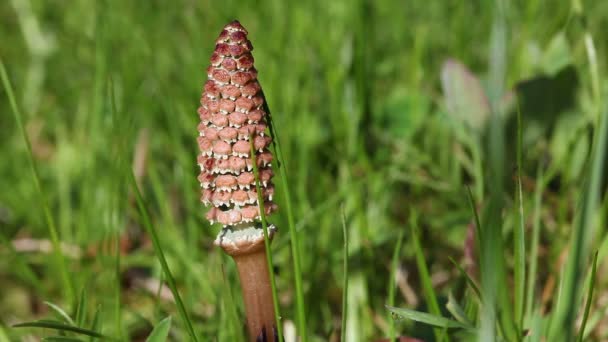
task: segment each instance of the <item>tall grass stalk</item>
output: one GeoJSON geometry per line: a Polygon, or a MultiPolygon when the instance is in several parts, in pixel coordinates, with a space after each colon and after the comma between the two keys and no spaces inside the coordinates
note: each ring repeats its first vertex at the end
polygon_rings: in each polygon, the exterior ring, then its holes
{"type": "Polygon", "coordinates": [[[298,328],[298,333],[302,342],[307,342],[308,338],[307,330],[305,304],[303,290],[303,285],[301,265],[301,258],[299,234],[296,228],[292,205],[291,204],[291,196],[285,161],[282,154],[279,137],[276,131],[276,127],[274,122],[266,98],[264,102],[265,109],[268,114],[269,127],[272,138],[273,151],[278,161],[278,168],[281,179],[282,190],[285,201],[284,201],[287,213],[289,233],[291,244],[292,256],[293,260],[296,300],[298,328]]]}
{"type": "Polygon", "coordinates": [[[348,259],[349,255],[348,248],[348,233],[346,225],[346,219],[343,206],[341,208],[342,227],[344,244],[343,242],[343,285],[342,304],[341,327],[341,341],[344,342],[346,341],[346,329],[348,306],[348,270],[349,272],[348,263],[348,259]]]}
{"type": "MultiPolygon", "coordinates": [[[[263,193],[260,186],[259,172],[255,150],[253,142],[253,136],[249,136],[250,147],[250,151],[255,179],[255,184],[257,193],[262,226],[264,238],[264,242],[269,272],[272,293],[272,297],[274,309],[277,334],[276,338],[280,341],[283,341],[283,330],[280,311],[273,265],[273,260],[272,251],[270,247],[270,243],[264,203],[263,193]]],[[[274,333],[268,332],[270,336],[274,337],[274,333]]]]}
{"type": "Polygon", "coordinates": [[[37,194],[39,196],[44,216],[46,222],[54,252],[55,260],[60,272],[63,285],[63,289],[65,292],[65,300],[69,303],[73,303],[74,299],[74,289],[60,244],[59,238],[53,217],[50,210],[46,194],[42,186],[36,164],[34,160],[31,144],[22,121],[22,114],[20,111],[15,98],[12,86],[2,59],[0,59],[0,76],[10,104],[11,109],[27,151],[27,158],[29,163],[32,179],[34,183],[37,194]]]}
{"type": "Polygon", "coordinates": [[[191,321],[179,294],[175,280],[173,277],[165,257],[160,240],[153,225],[152,224],[144,201],[132,170],[129,170],[129,182],[135,194],[135,198],[139,209],[143,225],[152,240],[154,249],[163,271],[167,279],[167,282],[175,300],[178,310],[190,337],[194,342],[198,341],[191,321]]]}
{"type": "MultiPolygon", "coordinates": [[[[425,299],[430,313],[436,316],[441,316],[441,311],[437,299],[430,275],[420,241],[418,230],[417,213],[411,210],[410,220],[409,224],[410,224],[412,240],[418,271],[420,275],[420,280],[425,299]]],[[[444,329],[435,328],[434,330],[435,337],[437,341],[450,341],[444,329]]]]}
{"type": "Polygon", "coordinates": [[[523,317],[525,301],[525,272],[526,268],[525,243],[525,221],[523,200],[522,179],[522,117],[520,109],[518,105],[517,116],[517,148],[516,152],[517,166],[516,189],[516,207],[518,220],[514,227],[514,239],[513,237],[514,248],[514,317],[518,335],[521,336],[522,334],[523,317]]]}
{"type": "MultiPolygon", "coordinates": [[[[124,340],[123,330],[121,292],[122,288],[121,269],[121,229],[115,229],[115,233],[110,235],[114,240],[114,246],[115,250],[114,261],[114,308],[113,316],[114,320],[114,328],[119,339],[124,340]]],[[[119,146],[126,146],[127,142],[127,135],[125,131],[125,126],[118,116],[114,88],[114,81],[111,76],[107,82],[107,93],[109,97],[111,118],[115,128],[115,138],[120,142],[119,146]]],[[[117,153],[113,162],[116,166],[116,173],[119,175],[120,179],[124,179],[124,170],[128,167],[125,164],[126,157],[123,150],[122,153],[117,153]]],[[[101,89],[103,86],[102,76],[97,74],[96,81],[97,97],[102,97],[103,92],[101,89]]],[[[96,44],[100,45],[99,32],[97,32],[96,44]]],[[[101,57],[97,56],[97,61],[101,57]]]]}
{"type": "MultiPolygon", "coordinates": [[[[198,340],[188,313],[179,293],[176,282],[167,263],[160,240],[148,212],[145,202],[141,193],[133,170],[128,163],[123,163],[124,172],[127,174],[128,181],[135,196],[135,199],[141,216],[142,224],[152,240],[154,250],[163,272],[167,279],[167,283],[175,300],[178,311],[185,325],[191,340],[197,342],[198,340]]],[[[111,105],[111,110],[113,118],[117,118],[118,111],[116,105],[114,88],[112,80],[110,78],[109,86],[109,90],[111,105]]],[[[121,151],[124,156],[127,151],[121,151]]],[[[117,258],[117,268],[120,261],[117,258]]]]}

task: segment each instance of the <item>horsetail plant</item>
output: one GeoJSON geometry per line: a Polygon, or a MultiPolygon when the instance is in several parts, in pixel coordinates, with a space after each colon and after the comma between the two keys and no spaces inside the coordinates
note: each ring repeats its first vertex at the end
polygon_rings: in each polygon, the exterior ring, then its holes
{"type": "Polygon", "coordinates": [[[200,151],[198,161],[201,171],[199,178],[202,194],[201,201],[210,208],[206,216],[211,224],[218,223],[223,227],[214,242],[234,259],[238,270],[245,307],[249,341],[270,341],[281,340],[281,328],[278,319],[278,307],[273,275],[270,271],[271,259],[269,244],[276,232],[275,226],[266,226],[265,216],[277,211],[277,205],[273,203],[274,186],[272,182],[273,173],[271,166],[273,156],[269,149],[272,139],[267,133],[267,111],[264,106],[264,99],[251,53],[253,48],[247,37],[248,32],[237,20],[225,26],[218,38],[207,71],[208,79],[205,84],[198,112],[200,118],[198,143],[200,151]]]}

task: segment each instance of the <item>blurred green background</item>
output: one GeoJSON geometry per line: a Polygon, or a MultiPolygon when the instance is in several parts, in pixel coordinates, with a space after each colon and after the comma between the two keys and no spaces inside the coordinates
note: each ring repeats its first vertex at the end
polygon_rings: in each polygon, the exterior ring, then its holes
{"type": "MultiPolygon", "coordinates": [[[[394,321],[384,306],[393,287],[395,305],[426,311],[428,306],[416,261],[411,226],[417,226],[423,252],[441,308],[451,294],[462,302],[469,293],[463,276],[449,259],[457,261],[477,280],[479,264],[472,250],[473,216],[467,197],[467,184],[480,211],[493,187],[503,189],[502,233],[507,247],[497,253],[509,270],[513,265],[512,235],[518,219],[515,213],[517,103],[523,117],[523,202],[526,236],[539,227],[537,282],[533,286],[540,310],[551,310],[591,152],[591,143],[600,114],[605,65],[608,2],[534,0],[502,2],[482,1],[242,1],[5,0],[0,3],[0,55],[12,83],[53,222],[64,247],[67,283],[52,253],[51,239],[40,196],[30,173],[25,145],[15,122],[4,86],[0,94],[0,341],[35,340],[51,331],[10,328],[12,324],[43,318],[63,319],[46,301],[56,304],[83,324],[126,339],[142,340],[160,319],[172,314],[171,341],[188,339],[137,210],[124,165],[132,165],[180,292],[198,333],[205,340],[240,341],[243,323],[237,273],[231,260],[212,244],[219,227],[209,227],[199,197],[196,137],[198,120],[196,111],[214,41],[224,25],[236,18],[248,29],[259,77],[272,113],[285,159],[302,254],[302,270],[309,336],[315,341],[338,341],[340,330],[343,271],[342,208],[350,238],[349,251],[347,340],[368,341],[387,337],[393,323],[398,334],[433,340],[432,329],[406,320],[394,321]],[[502,126],[491,128],[490,112],[501,117],[502,126]],[[503,166],[490,176],[487,164],[503,166]],[[400,235],[404,243],[391,263],[400,235]],[[596,59],[590,58],[589,40],[596,59]]],[[[281,229],[273,247],[280,302],[287,333],[295,323],[293,272],[285,211],[281,210],[270,219],[281,229]]],[[[601,261],[588,337],[597,341],[608,338],[606,282],[601,261]]],[[[592,241],[588,251],[604,245],[607,211],[604,182],[592,241]]],[[[280,209],[287,199],[276,195],[280,209]]]]}

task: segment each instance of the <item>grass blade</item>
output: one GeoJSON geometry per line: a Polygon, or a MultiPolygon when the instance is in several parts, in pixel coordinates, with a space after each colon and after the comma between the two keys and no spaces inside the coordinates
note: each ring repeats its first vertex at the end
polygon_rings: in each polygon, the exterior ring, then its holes
{"type": "Polygon", "coordinates": [[[466,314],[464,310],[456,300],[452,294],[453,293],[449,293],[448,297],[448,301],[446,305],[446,309],[451,313],[456,320],[460,322],[469,326],[473,326],[466,314]]]}
{"type": "Polygon", "coordinates": [[[57,231],[48,203],[46,194],[43,189],[41,184],[39,174],[34,159],[31,144],[22,121],[22,114],[20,111],[15,98],[12,86],[3,62],[0,58],[0,76],[16,122],[27,151],[27,157],[29,164],[32,178],[34,182],[35,188],[38,194],[51,240],[57,264],[60,270],[65,295],[67,302],[72,302],[74,298],[74,294],[73,287],[61,248],[57,231]]]}
{"type": "MultiPolygon", "coordinates": [[[[91,330],[96,331],[99,329],[100,330],[99,326],[101,323],[100,324],[101,318],[100,320],[101,312],[101,306],[98,306],[95,312],[92,322],[91,326],[91,330]]],[[[95,337],[91,336],[89,340],[91,342],[95,341],[95,337]]]]}
{"type": "Polygon", "coordinates": [[[529,318],[532,316],[532,312],[534,301],[538,262],[538,252],[540,237],[541,220],[542,198],[543,190],[545,186],[544,181],[544,173],[542,170],[542,163],[540,163],[538,167],[536,179],[536,185],[534,197],[534,207],[532,233],[532,237],[529,248],[530,248],[526,295],[526,299],[525,303],[526,307],[525,313],[525,317],[529,318]]]}
{"type": "MultiPolygon", "coordinates": [[[[493,8],[494,15],[490,40],[489,71],[489,88],[488,93],[492,109],[489,125],[486,158],[489,167],[486,176],[489,192],[482,218],[482,231],[480,251],[479,255],[481,280],[481,291],[484,301],[480,314],[480,332],[478,340],[485,342],[492,342],[497,340],[498,335],[496,327],[498,323],[509,322],[511,305],[506,286],[506,278],[503,252],[504,244],[502,233],[503,221],[502,216],[504,191],[503,187],[505,163],[505,127],[503,118],[497,109],[498,102],[504,91],[506,68],[507,17],[505,1],[498,1],[493,8]],[[502,315],[497,314],[499,306],[503,310],[502,315]]],[[[505,338],[512,339],[511,330],[501,326],[506,334],[505,338]]]]}
{"type": "Polygon", "coordinates": [[[26,322],[13,325],[14,328],[30,327],[51,329],[61,331],[65,331],[72,332],[78,334],[100,338],[109,339],[113,339],[109,337],[95,331],[62,323],[57,321],[49,320],[37,320],[39,321],[26,322]]]}
{"type": "Polygon", "coordinates": [[[120,267],[121,263],[120,236],[120,232],[115,233],[115,254],[116,252],[114,270],[115,275],[114,290],[115,301],[114,306],[114,322],[116,333],[121,340],[123,339],[123,332],[121,304],[121,274],[120,267]]]}
{"type": "Polygon", "coordinates": [[[146,340],[146,342],[165,342],[167,339],[171,325],[171,316],[168,316],[159,322],[154,328],[151,333],[146,340]]]}
{"type": "MultiPolygon", "coordinates": [[[[404,231],[401,230],[398,237],[397,242],[394,249],[392,258],[391,262],[391,266],[389,279],[388,300],[388,306],[395,306],[395,282],[396,276],[399,260],[400,253],[403,240],[404,231]]],[[[395,341],[395,327],[394,320],[389,319],[389,327],[388,336],[391,341],[395,341]]]]}
{"type": "Polygon", "coordinates": [[[542,338],[542,318],[540,312],[539,313],[538,311],[533,313],[530,317],[530,333],[529,331],[527,338],[523,341],[530,342],[540,342],[542,338]]]}
{"type": "Polygon", "coordinates": [[[253,168],[255,179],[255,183],[258,199],[259,208],[262,224],[266,254],[271,284],[273,302],[275,314],[275,319],[278,336],[277,337],[279,341],[283,341],[283,332],[278,298],[277,293],[275,277],[274,273],[272,250],[271,250],[264,204],[264,200],[259,177],[259,173],[253,140],[254,140],[251,134],[249,138],[250,146],[250,152],[252,159],[253,168]]]}
{"type": "MultiPolygon", "coordinates": [[[[417,213],[412,212],[410,219],[410,224],[412,236],[412,242],[414,246],[414,251],[416,258],[417,265],[420,276],[421,285],[423,290],[425,299],[427,303],[430,313],[436,316],[441,316],[441,311],[438,304],[435,292],[433,288],[431,278],[425,260],[418,234],[417,217],[417,213]]],[[[448,340],[447,336],[438,329],[433,329],[437,340],[438,341],[448,340]]]]}
{"type": "Polygon", "coordinates": [[[136,201],[140,212],[143,225],[150,236],[152,240],[154,249],[163,271],[167,279],[168,285],[175,299],[180,315],[186,326],[188,333],[193,341],[198,341],[188,314],[182,301],[175,281],[170,270],[160,243],[160,240],[151,222],[147,209],[133,173],[132,170],[129,170],[129,182],[135,194],[136,201]]]}
{"type": "Polygon", "coordinates": [[[467,194],[472,213],[473,213],[475,222],[475,240],[477,245],[478,253],[482,252],[481,251],[481,247],[482,234],[480,217],[479,216],[474,198],[471,189],[467,185],[466,190],[467,188],[467,194]]]}
{"type": "Polygon", "coordinates": [[[522,176],[522,120],[521,111],[518,105],[517,116],[517,166],[516,197],[518,222],[514,226],[514,236],[513,240],[514,246],[514,317],[519,336],[521,335],[523,320],[523,315],[525,295],[525,249],[525,227],[523,203],[522,176]]]}
{"type": "Polygon", "coordinates": [[[589,280],[589,285],[587,293],[587,298],[586,302],[583,316],[581,326],[580,328],[578,342],[582,342],[584,337],[585,329],[589,315],[593,297],[594,287],[596,276],[597,266],[598,252],[596,252],[594,256],[593,263],[591,271],[591,276],[589,280]]]}
{"type": "Polygon", "coordinates": [[[75,323],[69,315],[62,309],[58,306],[50,302],[46,301],[42,302],[66,320],[66,324],[67,323],[71,325],[76,325],[75,323]]]}
{"type": "MultiPolygon", "coordinates": [[[[173,277],[165,257],[160,240],[153,225],[144,201],[132,168],[126,163],[122,163],[130,185],[135,196],[135,199],[141,216],[142,224],[152,240],[154,250],[163,271],[167,279],[167,283],[173,295],[180,315],[185,324],[191,339],[196,342],[198,341],[191,321],[178,291],[176,283],[173,277]]],[[[110,80],[109,85],[109,94],[111,103],[112,115],[116,118],[118,113],[115,100],[113,84],[110,80]]]]}
{"type": "Polygon", "coordinates": [[[392,313],[394,318],[399,319],[407,319],[445,329],[452,328],[459,328],[469,330],[474,330],[474,327],[463,323],[440,316],[408,309],[404,308],[399,308],[393,307],[386,305],[385,307],[392,313]]]}
{"type": "Polygon", "coordinates": [[[580,284],[584,267],[584,262],[587,258],[595,231],[594,218],[596,210],[599,206],[602,179],[605,175],[604,162],[608,153],[608,105],[600,118],[600,125],[596,131],[587,179],[583,189],[579,212],[571,238],[572,244],[564,275],[563,299],[556,308],[554,319],[549,339],[553,340],[561,336],[572,338],[573,321],[576,314],[575,309],[578,305],[580,284]]]}
{"type": "Polygon", "coordinates": [[[462,266],[457,263],[456,262],[453,258],[449,257],[448,256],[449,259],[452,263],[458,269],[461,274],[465,279],[467,283],[471,288],[480,300],[481,300],[481,293],[477,284],[476,283],[462,267],[462,266]]]}
{"type": "Polygon", "coordinates": [[[290,189],[287,177],[286,166],[280,146],[280,140],[276,132],[275,127],[270,110],[265,99],[264,103],[265,109],[268,116],[269,128],[272,139],[272,144],[275,155],[278,161],[278,168],[281,179],[283,193],[287,213],[289,233],[290,236],[294,271],[298,328],[301,342],[307,342],[307,330],[304,295],[303,294],[300,245],[298,232],[296,228],[295,221],[291,204],[291,198],[290,189]]]}
{"type": "Polygon", "coordinates": [[[81,292],[80,297],[78,302],[77,305],[75,316],[75,321],[77,326],[84,326],[86,318],[86,312],[88,304],[86,286],[81,290],[81,292]]]}
{"type": "Polygon", "coordinates": [[[342,306],[341,329],[341,341],[344,342],[346,341],[346,330],[347,314],[348,304],[347,305],[348,292],[348,234],[346,226],[346,220],[343,205],[341,209],[343,236],[344,240],[343,251],[343,283],[342,306]]]}

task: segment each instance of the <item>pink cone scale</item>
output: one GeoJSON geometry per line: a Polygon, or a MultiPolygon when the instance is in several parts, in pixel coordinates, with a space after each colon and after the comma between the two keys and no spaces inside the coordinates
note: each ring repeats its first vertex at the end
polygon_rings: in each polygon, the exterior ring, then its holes
{"type": "Polygon", "coordinates": [[[268,148],[272,141],[271,137],[266,134],[267,125],[266,120],[267,114],[263,106],[264,100],[261,87],[257,80],[257,73],[251,52],[253,48],[247,37],[248,32],[238,21],[234,21],[225,26],[218,38],[207,71],[208,79],[204,85],[198,112],[201,121],[198,127],[199,136],[197,140],[200,151],[197,161],[201,171],[198,178],[201,188],[201,201],[210,208],[205,217],[213,224],[217,222],[225,227],[240,226],[245,223],[249,224],[261,220],[250,146],[250,139],[252,137],[264,205],[265,214],[269,215],[278,209],[273,202],[274,186],[272,182],[273,174],[271,167],[273,157],[268,148]]]}

